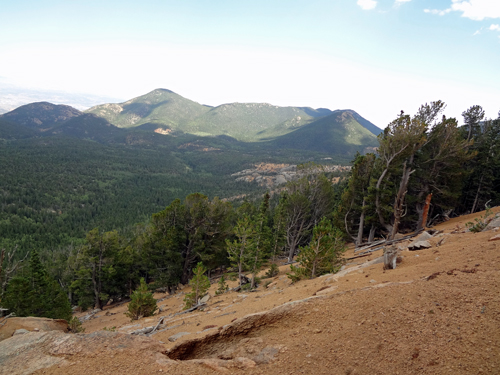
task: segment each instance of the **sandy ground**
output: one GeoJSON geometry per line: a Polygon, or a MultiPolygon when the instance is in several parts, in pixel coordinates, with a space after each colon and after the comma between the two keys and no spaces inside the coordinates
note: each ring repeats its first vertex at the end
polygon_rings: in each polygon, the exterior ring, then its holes
{"type": "MultiPolygon", "coordinates": [[[[346,268],[355,270],[340,277],[327,276],[291,284],[286,275],[289,266],[281,266],[279,276],[263,282],[256,292],[231,292],[215,297],[216,283],[209,289],[212,296],[204,310],[173,316],[182,311],[184,294],[190,290],[186,288],[175,295],[156,294],[162,312],[152,317],[132,322],[124,315],[126,304],[108,307],[84,324],[86,334],[106,329],[126,333],[145,327],[156,325],[160,317],[165,317],[166,326],[149,337],[160,342],[167,352],[179,344],[208,335],[246,315],[268,310],[290,302],[318,296],[296,306],[282,319],[254,327],[217,345],[208,344],[180,360],[159,363],[144,357],[120,353],[92,357],[75,355],[69,359],[71,366],[53,367],[35,372],[47,374],[146,374],[162,372],[174,374],[205,374],[226,372],[248,374],[500,374],[500,241],[488,241],[500,231],[475,233],[465,232],[465,223],[484,213],[454,218],[433,228],[443,232],[430,240],[433,248],[416,251],[402,250],[402,261],[395,270],[383,270],[383,264],[366,263],[381,256],[382,249],[368,256],[351,260],[346,268]],[[245,363],[226,369],[192,359],[224,358],[221,349],[236,348],[243,357],[267,347],[278,348],[273,360],[261,363],[245,363]],[[181,332],[185,334],[174,342],[168,340],[181,332]],[[263,286],[267,281],[272,281],[268,287],[263,286]]],[[[352,247],[345,257],[355,256],[352,247]]],[[[228,282],[232,288],[237,282],[228,282]]]]}

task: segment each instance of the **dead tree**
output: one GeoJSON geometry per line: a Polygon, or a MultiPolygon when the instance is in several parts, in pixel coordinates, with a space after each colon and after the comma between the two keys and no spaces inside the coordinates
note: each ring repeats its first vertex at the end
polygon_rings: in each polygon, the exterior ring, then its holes
{"type": "Polygon", "coordinates": [[[8,284],[19,268],[26,259],[28,255],[28,252],[23,259],[17,261],[13,260],[15,254],[18,248],[17,245],[12,251],[8,252],[4,249],[1,250],[0,255],[0,297],[4,294],[8,284]]]}

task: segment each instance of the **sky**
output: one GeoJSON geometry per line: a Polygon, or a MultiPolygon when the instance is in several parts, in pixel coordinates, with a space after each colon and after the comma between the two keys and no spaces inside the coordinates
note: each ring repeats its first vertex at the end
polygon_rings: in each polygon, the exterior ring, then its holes
{"type": "Polygon", "coordinates": [[[142,95],[156,88],[166,88],[196,102],[214,106],[231,102],[263,102],[283,106],[309,106],[315,108],[352,109],[381,128],[397,117],[401,110],[413,115],[420,105],[431,101],[442,100],[447,104],[446,115],[462,121],[461,113],[472,105],[482,105],[488,117],[496,118],[500,109],[500,0],[212,0],[83,0],[3,0],[0,9],[0,84],[14,84],[22,87],[109,96],[125,100],[142,95]]]}

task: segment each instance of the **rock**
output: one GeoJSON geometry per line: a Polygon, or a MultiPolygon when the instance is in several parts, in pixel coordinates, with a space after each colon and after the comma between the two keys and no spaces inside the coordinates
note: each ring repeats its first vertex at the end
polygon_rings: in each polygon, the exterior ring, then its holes
{"type": "Polygon", "coordinates": [[[169,337],[168,339],[170,342],[174,342],[178,339],[183,336],[191,334],[188,332],[180,332],[176,334],[169,337]]]}
{"type": "Polygon", "coordinates": [[[248,358],[242,357],[237,357],[233,360],[235,365],[235,366],[240,369],[243,369],[252,368],[256,366],[256,362],[248,358]]]}
{"type": "Polygon", "coordinates": [[[68,324],[65,320],[59,319],[55,319],[32,317],[12,317],[7,319],[6,323],[2,326],[0,326],[0,341],[10,338],[18,330],[23,329],[29,332],[37,329],[44,332],[51,331],[55,331],[68,332],[68,324]]]}
{"type": "Polygon", "coordinates": [[[426,231],[423,232],[415,238],[413,242],[424,241],[426,241],[433,237],[432,236],[432,235],[426,231]]]}
{"type": "Polygon", "coordinates": [[[20,328],[22,329],[18,329],[14,332],[13,336],[19,335],[27,333],[31,332],[30,331],[20,328]]]}
{"type": "Polygon", "coordinates": [[[208,292],[204,297],[199,300],[199,304],[203,304],[207,303],[211,298],[211,296],[208,292]]]}
{"type": "Polygon", "coordinates": [[[496,235],[490,238],[489,241],[499,241],[500,239],[500,234],[499,234],[497,235],[496,235]]]}
{"type": "Polygon", "coordinates": [[[338,290],[338,285],[334,286],[333,286],[320,290],[319,291],[314,294],[316,295],[325,295],[334,292],[337,288],[338,290]]]}
{"type": "Polygon", "coordinates": [[[492,230],[500,227],[500,217],[498,217],[489,222],[491,223],[489,223],[483,230],[484,231],[492,230]]]}
{"type": "MultiPolygon", "coordinates": [[[[148,338],[128,335],[114,332],[100,331],[89,334],[67,334],[59,331],[37,333],[31,332],[26,334],[13,336],[7,340],[0,342],[0,375],[20,375],[31,374],[39,370],[48,368],[55,365],[59,366],[70,365],[65,357],[83,356],[88,357],[98,357],[104,361],[109,361],[118,351],[132,358],[149,358],[153,361],[160,359],[167,359],[162,353],[165,349],[163,345],[154,340],[148,338]]],[[[62,374],[66,372],[61,370],[62,374]]]]}
{"type": "Polygon", "coordinates": [[[426,241],[413,241],[408,247],[408,249],[412,251],[417,250],[431,248],[432,246],[429,242],[429,241],[424,240],[426,241]]]}

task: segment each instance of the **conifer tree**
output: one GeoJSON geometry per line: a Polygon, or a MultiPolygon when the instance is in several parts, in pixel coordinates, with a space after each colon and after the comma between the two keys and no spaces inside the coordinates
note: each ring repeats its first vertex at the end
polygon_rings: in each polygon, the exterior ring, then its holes
{"type": "Polygon", "coordinates": [[[345,250],[345,245],[340,231],[332,226],[330,222],[324,217],[319,224],[314,228],[312,238],[309,245],[301,248],[297,258],[298,266],[291,265],[291,273],[288,275],[294,282],[306,278],[313,278],[328,273],[334,273],[339,270],[343,262],[342,255],[345,250]]]}
{"type": "Polygon", "coordinates": [[[149,291],[146,283],[144,279],[145,278],[141,278],[139,287],[133,292],[131,296],[131,300],[128,306],[128,310],[125,314],[132,320],[136,320],[153,315],[157,309],[157,301],[153,298],[153,294],[149,291]]]}
{"type": "Polygon", "coordinates": [[[239,281],[240,287],[243,283],[243,272],[250,259],[252,253],[254,253],[255,243],[255,226],[251,219],[246,215],[239,219],[234,229],[234,234],[238,238],[232,241],[226,239],[228,257],[232,265],[238,269],[239,281]]]}
{"type": "Polygon", "coordinates": [[[229,288],[226,282],[224,275],[222,275],[218,282],[218,288],[215,294],[218,295],[226,293],[226,292],[229,288]]]}
{"type": "Polygon", "coordinates": [[[255,288],[256,284],[255,285],[256,276],[265,261],[269,256],[269,243],[271,234],[268,224],[268,217],[267,213],[269,206],[269,195],[267,192],[259,209],[259,212],[254,222],[255,231],[254,246],[251,247],[248,256],[248,268],[252,275],[251,284],[251,288],[255,288]]]}
{"type": "Polygon", "coordinates": [[[34,250],[31,254],[29,265],[29,276],[25,278],[21,277],[16,277],[11,280],[8,286],[2,302],[3,306],[7,308],[18,316],[34,316],[70,320],[72,311],[68,298],[58,283],[49,276],[41,261],[37,250],[34,250]]]}
{"type": "Polygon", "coordinates": [[[206,269],[200,261],[193,271],[193,278],[189,281],[189,285],[192,287],[192,291],[186,295],[184,299],[185,305],[185,309],[188,309],[198,304],[199,299],[203,297],[206,293],[210,287],[210,282],[209,278],[205,275],[206,269]]]}

